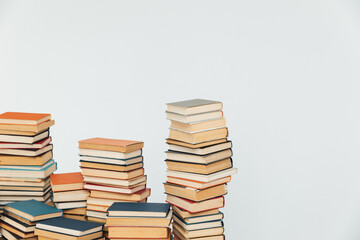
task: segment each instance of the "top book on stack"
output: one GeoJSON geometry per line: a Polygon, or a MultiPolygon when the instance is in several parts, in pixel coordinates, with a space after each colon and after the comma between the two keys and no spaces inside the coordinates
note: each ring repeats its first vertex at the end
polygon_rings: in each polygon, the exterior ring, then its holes
{"type": "Polygon", "coordinates": [[[170,103],[167,104],[167,112],[166,110],[167,117],[171,122],[169,137],[166,142],[191,148],[197,148],[212,145],[228,141],[226,139],[228,135],[225,118],[223,118],[222,106],[222,102],[200,99],[192,99],[192,100],[170,103]]]}

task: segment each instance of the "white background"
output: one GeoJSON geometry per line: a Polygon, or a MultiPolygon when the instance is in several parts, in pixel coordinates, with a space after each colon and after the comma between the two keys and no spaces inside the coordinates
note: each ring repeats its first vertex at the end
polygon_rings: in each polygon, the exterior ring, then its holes
{"type": "Polygon", "coordinates": [[[234,147],[234,164],[240,170],[229,185],[225,211],[226,239],[263,240],[354,240],[360,238],[360,142],[359,138],[360,106],[360,3],[354,0],[250,1],[135,1],[0,1],[0,111],[49,112],[57,122],[52,131],[55,159],[58,163],[58,172],[78,171],[79,162],[77,141],[95,136],[145,141],[144,153],[146,168],[152,193],[149,201],[161,201],[165,200],[162,183],[165,179],[165,153],[169,122],[165,118],[165,103],[193,98],[204,98],[222,101],[234,147]]]}

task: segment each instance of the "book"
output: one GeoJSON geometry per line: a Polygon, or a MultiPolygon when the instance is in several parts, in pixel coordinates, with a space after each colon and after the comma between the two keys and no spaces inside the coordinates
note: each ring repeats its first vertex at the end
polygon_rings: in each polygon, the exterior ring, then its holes
{"type": "Polygon", "coordinates": [[[113,238],[164,238],[168,237],[170,230],[169,228],[165,227],[135,227],[119,226],[115,227],[109,226],[108,229],[108,238],[112,239],[113,238]]]}
{"type": "Polygon", "coordinates": [[[52,151],[49,151],[45,153],[35,157],[22,156],[10,155],[0,155],[0,166],[3,165],[9,165],[28,166],[41,166],[47,162],[51,159],[52,159],[53,155],[52,151]]]}
{"type": "Polygon", "coordinates": [[[166,203],[143,203],[123,202],[115,202],[108,208],[109,216],[113,216],[140,217],[166,217],[168,213],[170,210],[170,205],[166,203]]]}
{"type": "Polygon", "coordinates": [[[207,222],[211,221],[222,220],[224,216],[222,212],[221,214],[220,210],[219,213],[206,215],[191,217],[189,217],[185,218],[180,216],[182,215],[178,214],[178,211],[175,211],[174,215],[175,214],[181,218],[184,222],[188,224],[197,223],[207,222]]]}
{"type": "Polygon", "coordinates": [[[146,188],[146,184],[144,184],[131,188],[124,188],[108,186],[85,183],[84,188],[90,190],[95,190],[109,192],[127,194],[132,194],[142,190],[146,188]]]}
{"type": "MultiPolygon", "coordinates": [[[[106,223],[106,219],[102,218],[93,217],[91,216],[87,216],[87,220],[92,222],[96,222],[99,223],[104,224],[106,223]]],[[[104,233],[106,229],[106,228],[105,226],[104,229],[104,233]]]]}
{"type": "Polygon", "coordinates": [[[79,237],[97,232],[102,231],[103,227],[103,225],[96,223],[85,221],[83,221],[72,219],[61,217],[57,217],[59,218],[54,218],[41,221],[36,224],[36,228],[42,230],[60,233],[79,237]]]}
{"type": "Polygon", "coordinates": [[[44,237],[52,239],[71,240],[90,240],[97,239],[102,237],[103,233],[102,231],[97,232],[82,236],[79,237],[55,232],[39,229],[35,229],[35,234],[39,236],[39,238],[42,237],[44,237]]]}
{"type": "MultiPolygon", "coordinates": [[[[173,240],[171,233],[171,231],[169,231],[168,236],[165,238],[151,238],[151,240],[173,240]]],[[[143,238],[130,238],[132,239],[126,238],[115,238],[113,239],[120,240],[146,240],[143,238]]]]}
{"type": "Polygon", "coordinates": [[[218,101],[209,100],[201,99],[192,99],[188,100],[169,103],[167,103],[167,111],[179,114],[185,115],[196,114],[200,113],[214,111],[223,109],[222,108],[222,103],[218,101]]]}
{"type": "MultiPolygon", "coordinates": [[[[183,236],[179,235],[179,236],[174,233],[173,232],[174,236],[173,234],[173,240],[194,240],[192,239],[197,240],[225,240],[225,236],[224,235],[210,236],[203,237],[197,238],[186,238],[183,236]]],[[[41,240],[40,238],[39,240],[41,240]]]]}
{"type": "Polygon", "coordinates": [[[81,168],[82,170],[82,174],[85,176],[99,177],[108,178],[119,179],[123,180],[127,180],[144,175],[144,168],[142,168],[134,170],[127,172],[122,172],[105,170],[86,168],[81,168]]]}
{"type": "MultiPolygon", "coordinates": [[[[4,238],[8,240],[20,240],[24,239],[17,235],[13,233],[12,233],[5,229],[1,229],[0,231],[2,236],[4,237],[1,239],[5,239],[4,238]]],[[[35,236],[31,237],[25,239],[27,240],[37,240],[39,239],[35,236]]]]}
{"type": "Polygon", "coordinates": [[[36,125],[43,122],[47,121],[51,119],[51,115],[49,114],[32,113],[16,112],[6,112],[1,114],[0,115],[0,124],[11,124],[30,125],[36,125]]]}
{"type": "Polygon", "coordinates": [[[178,239],[185,240],[191,239],[198,240],[223,240],[225,239],[223,235],[224,231],[224,227],[221,227],[206,229],[191,231],[187,231],[180,226],[180,225],[175,222],[173,224],[173,232],[175,236],[178,236],[178,239]]]}
{"type": "Polygon", "coordinates": [[[44,203],[34,200],[28,200],[26,201],[22,201],[10,203],[5,206],[5,210],[9,212],[20,216],[30,221],[37,221],[49,218],[55,217],[62,216],[63,212],[60,210],[54,207],[52,207],[44,203]]]}
{"type": "Polygon", "coordinates": [[[170,177],[185,179],[188,179],[193,181],[208,182],[214,181],[221,178],[228,177],[232,175],[237,173],[237,168],[228,168],[230,169],[225,169],[225,170],[210,174],[199,174],[195,173],[181,172],[177,171],[167,170],[167,176],[170,177]]]}
{"type": "Polygon", "coordinates": [[[46,195],[46,193],[50,191],[50,187],[46,188],[39,191],[35,191],[23,190],[0,190],[0,196],[42,196],[46,195]]]}
{"type": "Polygon", "coordinates": [[[0,134],[0,142],[5,142],[20,143],[31,144],[39,141],[45,138],[48,138],[49,136],[49,131],[45,131],[43,132],[42,132],[32,136],[16,135],[10,135],[0,134]]]}
{"type": "Polygon", "coordinates": [[[88,191],[84,189],[80,190],[66,191],[58,192],[54,192],[53,195],[53,201],[56,202],[82,201],[86,201],[86,200],[89,195],[89,191],[88,191]]]}
{"type": "Polygon", "coordinates": [[[54,203],[57,208],[63,210],[69,210],[75,208],[85,208],[87,206],[87,202],[85,201],[70,201],[68,202],[56,202],[54,203]]]}
{"type": "Polygon", "coordinates": [[[146,199],[145,199],[138,201],[124,200],[108,199],[100,198],[88,197],[87,202],[88,206],[91,205],[103,207],[106,207],[106,211],[114,202],[145,202],[146,199]]]}
{"type": "Polygon", "coordinates": [[[43,165],[41,166],[24,166],[10,165],[6,165],[0,166],[0,170],[23,170],[36,171],[40,171],[46,169],[46,168],[54,163],[54,161],[55,160],[51,159],[43,165]]]}
{"type": "Polygon", "coordinates": [[[168,177],[166,182],[174,184],[188,187],[198,189],[203,189],[218,185],[223,184],[230,182],[231,178],[231,176],[227,176],[227,177],[222,178],[214,180],[215,181],[205,182],[196,181],[185,179],[178,178],[172,177],[168,177]]]}
{"type": "Polygon", "coordinates": [[[191,213],[196,213],[213,209],[217,208],[221,208],[224,207],[225,201],[224,203],[224,198],[223,196],[210,199],[198,202],[193,201],[171,195],[167,195],[166,200],[167,202],[191,213]]]}
{"type": "Polygon", "coordinates": [[[38,156],[42,154],[52,150],[53,149],[53,145],[52,144],[48,144],[48,145],[42,148],[38,149],[0,149],[0,154],[11,155],[29,156],[33,157],[38,156]]]}
{"type": "Polygon", "coordinates": [[[142,185],[147,183],[146,182],[147,178],[146,175],[142,175],[142,176],[137,177],[127,180],[114,179],[97,177],[86,176],[85,175],[84,180],[86,183],[99,184],[97,185],[113,186],[124,187],[122,188],[128,187],[130,188],[140,184],[142,185]]]}
{"type": "Polygon", "coordinates": [[[227,192],[226,184],[219,185],[204,189],[198,190],[200,189],[195,189],[178,185],[166,183],[164,183],[166,193],[172,195],[191,200],[197,202],[203,201],[208,199],[212,199],[212,198],[221,196],[226,194],[227,192]]]}
{"type": "Polygon", "coordinates": [[[39,187],[44,187],[49,185],[50,183],[50,179],[49,177],[44,179],[36,178],[6,178],[0,177],[0,185],[5,186],[20,186],[39,187]]]}
{"type": "Polygon", "coordinates": [[[34,232],[23,232],[20,230],[4,222],[1,222],[0,225],[0,227],[15,235],[16,235],[22,238],[30,238],[35,236],[34,232]]]}
{"type": "Polygon", "coordinates": [[[99,218],[106,219],[107,217],[107,212],[103,212],[95,211],[87,209],[86,214],[87,216],[99,218]]]}
{"type": "Polygon", "coordinates": [[[196,144],[205,142],[224,138],[228,137],[228,131],[227,127],[223,127],[225,128],[220,128],[209,130],[202,131],[200,132],[190,133],[182,131],[180,131],[176,129],[170,129],[169,132],[169,138],[172,139],[192,144],[196,144]]]}
{"type": "Polygon", "coordinates": [[[210,221],[206,222],[194,223],[189,224],[182,220],[181,218],[174,214],[173,218],[175,222],[185,230],[187,231],[191,231],[198,230],[214,228],[223,227],[223,222],[220,220],[210,221]]]}
{"type": "Polygon", "coordinates": [[[63,217],[73,219],[85,221],[87,221],[87,217],[84,215],[78,215],[68,214],[64,214],[63,217]]]}
{"type": "Polygon", "coordinates": [[[80,167],[85,168],[91,168],[107,170],[111,170],[116,171],[125,172],[141,168],[143,167],[143,163],[141,162],[129,165],[120,165],[105,163],[101,163],[91,162],[80,160],[80,167]]]}
{"type": "Polygon", "coordinates": [[[106,151],[102,150],[86,149],[81,148],[79,149],[80,155],[92,156],[97,157],[111,158],[122,159],[127,159],[141,156],[142,154],[142,150],[137,150],[130,152],[122,153],[124,152],[106,151]]]}
{"type": "Polygon", "coordinates": [[[226,158],[221,160],[209,163],[209,164],[192,163],[180,162],[182,161],[165,160],[166,163],[169,170],[186,172],[204,174],[209,174],[221,171],[232,167],[233,166],[231,158],[226,158]]]}
{"type": "MultiPolygon", "coordinates": [[[[48,129],[55,124],[55,121],[53,120],[49,120],[47,121],[46,121],[36,125],[30,125],[10,124],[0,124],[0,130],[14,131],[14,134],[12,134],[13,135],[27,135],[22,133],[22,132],[36,133],[38,133],[48,129]]],[[[10,133],[3,133],[5,134],[9,134],[11,135],[11,131],[10,133]]]]}
{"type": "Polygon", "coordinates": [[[67,209],[63,210],[64,214],[70,214],[85,215],[86,213],[86,208],[84,207],[82,208],[77,208],[67,209]]]}
{"type": "Polygon", "coordinates": [[[66,191],[79,190],[84,188],[83,177],[83,175],[79,172],[72,172],[70,173],[50,174],[51,185],[53,192],[66,191]]]}
{"type": "Polygon", "coordinates": [[[1,220],[9,225],[14,227],[19,230],[26,233],[31,232],[33,232],[35,229],[35,225],[33,224],[27,224],[20,221],[15,218],[14,218],[10,216],[6,215],[6,213],[3,215],[1,215],[1,220]]]}
{"type": "Polygon", "coordinates": [[[0,149],[39,149],[43,148],[51,142],[51,137],[48,137],[32,144],[17,143],[1,142],[0,143],[0,149]]]}
{"type": "Polygon", "coordinates": [[[189,123],[183,123],[175,121],[171,121],[170,129],[171,128],[181,130],[187,132],[195,132],[207,130],[211,129],[222,128],[226,126],[226,122],[225,118],[219,118],[211,120],[197,122],[189,123]]]}
{"type": "Polygon", "coordinates": [[[168,211],[168,212],[166,217],[140,217],[142,216],[136,217],[129,217],[125,216],[121,217],[116,216],[112,217],[113,216],[108,216],[107,219],[106,226],[134,226],[161,227],[165,227],[169,226],[173,215],[172,210],[168,211]]]}
{"type": "Polygon", "coordinates": [[[109,151],[113,151],[126,153],[127,152],[131,152],[142,149],[144,145],[144,143],[140,141],[124,140],[117,139],[99,138],[90,138],[92,139],[88,139],[79,141],[79,148],[82,149],[92,149],[109,151]]]}
{"type": "Polygon", "coordinates": [[[36,201],[45,202],[49,200],[51,196],[51,192],[49,191],[42,196],[22,196],[24,195],[18,196],[9,195],[5,196],[0,196],[0,201],[6,201],[10,202],[17,201],[36,200],[36,201]]]}
{"type": "Polygon", "coordinates": [[[168,138],[166,141],[169,144],[173,144],[175,145],[182,146],[194,149],[203,147],[210,146],[217,144],[226,142],[228,141],[227,138],[223,138],[207,141],[200,143],[193,144],[178,140],[168,138]]]}
{"type": "Polygon", "coordinates": [[[143,159],[143,157],[142,156],[134,157],[135,158],[121,159],[112,158],[100,157],[88,156],[80,155],[81,158],[80,161],[92,162],[97,163],[109,164],[126,166],[131,165],[137,163],[142,163],[143,159]]]}
{"type": "Polygon", "coordinates": [[[8,190],[21,191],[30,191],[28,192],[35,191],[33,192],[39,191],[43,191],[49,187],[51,185],[48,185],[44,187],[40,187],[34,186],[35,187],[29,186],[12,186],[6,185],[4,186],[0,185],[0,191],[8,190]]]}
{"type": "Polygon", "coordinates": [[[227,142],[217,144],[203,147],[197,148],[191,148],[177,145],[173,144],[169,144],[169,150],[172,151],[180,152],[198,155],[205,155],[221,151],[227,149],[231,149],[232,145],[232,143],[231,141],[227,141],[227,142]]]}
{"type": "Polygon", "coordinates": [[[50,174],[56,170],[56,164],[57,163],[53,162],[51,164],[42,169],[38,170],[18,169],[10,169],[12,168],[6,169],[1,169],[0,167],[0,175],[4,177],[13,177],[20,176],[30,178],[47,178],[50,174]]]}
{"type": "Polygon", "coordinates": [[[171,160],[185,162],[194,163],[207,164],[215,162],[223,159],[230,158],[232,155],[232,151],[231,149],[227,149],[225,150],[205,155],[198,155],[185,153],[172,151],[168,151],[166,152],[167,158],[167,160],[171,160]]]}
{"type": "Polygon", "coordinates": [[[123,201],[141,201],[150,196],[151,192],[152,191],[148,188],[145,189],[132,194],[127,194],[110,192],[106,192],[94,190],[93,189],[90,193],[90,197],[96,198],[120,200],[123,201]]]}
{"type": "Polygon", "coordinates": [[[223,118],[223,112],[221,111],[214,111],[201,113],[197,114],[187,115],[183,115],[175,113],[169,112],[167,111],[166,113],[167,119],[183,123],[189,123],[198,122],[216,119],[221,118],[223,118]]]}

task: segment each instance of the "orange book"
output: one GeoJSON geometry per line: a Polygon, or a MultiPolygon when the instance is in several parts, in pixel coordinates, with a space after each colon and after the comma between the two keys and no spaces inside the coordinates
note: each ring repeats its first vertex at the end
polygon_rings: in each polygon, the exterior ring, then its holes
{"type": "Polygon", "coordinates": [[[90,138],[92,139],[88,139],[79,141],[79,148],[93,149],[100,150],[108,151],[125,152],[130,152],[138,150],[143,148],[144,144],[144,143],[140,141],[124,140],[117,139],[97,138],[90,138]]]}
{"type": "Polygon", "coordinates": [[[51,185],[53,192],[78,190],[83,189],[84,189],[83,176],[80,172],[72,172],[74,173],[69,173],[51,174],[50,177],[51,185]]]}
{"type": "Polygon", "coordinates": [[[6,112],[2,114],[0,114],[0,124],[12,124],[31,125],[36,125],[49,120],[51,119],[51,115],[49,114],[32,113],[14,112],[6,112]]]}

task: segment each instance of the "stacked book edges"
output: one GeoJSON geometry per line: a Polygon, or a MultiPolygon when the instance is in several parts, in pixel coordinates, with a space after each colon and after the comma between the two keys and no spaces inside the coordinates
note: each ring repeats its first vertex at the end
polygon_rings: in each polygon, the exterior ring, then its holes
{"type": "Polygon", "coordinates": [[[219,209],[225,206],[225,202],[224,197],[227,193],[227,185],[231,180],[231,176],[237,172],[237,169],[233,167],[232,153],[232,142],[227,138],[229,133],[222,110],[222,102],[200,99],[194,99],[185,101],[171,103],[167,104],[167,117],[171,122],[168,139],[165,139],[170,148],[166,152],[167,176],[167,180],[164,185],[167,196],[166,200],[173,206],[174,215],[172,227],[173,231],[174,239],[184,240],[188,239],[205,240],[211,240],[224,239],[224,234],[223,215],[219,209]]]}
{"type": "Polygon", "coordinates": [[[49,129],[54,125],[54,121],[49,114],[10,112],[6,112],[0,115],[0,212],[2,212],[6,204],[16,201],[21,201],[33,199],[38,201],[45,202],[50,201],[51,191],[49,176],[56,170],[57,165],[53,158],[53,147],[49,129]]]}
{"type": "Polygon", "coordinates": [[[167,240],[171,239],[171,232],[169,226],[172,219],[172,211],[169,204],[165,203],[143,203],[121,202],[114,202],[108,210],[108,217],[106,221],[106,226],[108,229],[108,239],[137,240],[144,239],[163,240],[167,240]]]}
{"type": "Polygon", "coordinates": [[[105,223],[107,218],[107,209],[115,202],[146,202],[150,194],[150,189],[146,187],[147,177],[144,173],[143,157],[142,154],[143,142],[137,141],[124,140],[100,138],[93,138],[79,141],[80,161],[80,165],[84,181],[84,188],[91,192],[87,199],[86,210],[86,215],[88,220],[101,223],[105,223]]]}

